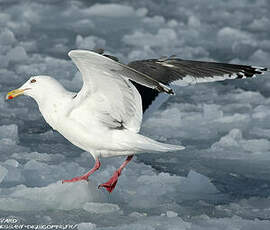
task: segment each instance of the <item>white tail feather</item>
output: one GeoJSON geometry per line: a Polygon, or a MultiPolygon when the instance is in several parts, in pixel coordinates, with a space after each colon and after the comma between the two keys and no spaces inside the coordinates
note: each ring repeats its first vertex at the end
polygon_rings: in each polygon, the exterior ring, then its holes
{"type": "Polygon", "coordinates": [[[121,135],[121,137],[119,135],[118,138],[121,138],[122,141],[121,147],[126,147],[128,150],[129,148],[133,150],[136,155],[136,153],[151,152],[163,152],[176,151],[186,149],[183,146],[167,144],[159,142],[142,135],[128,131],[125,131],[129,133],[125,133],[124,135],[123,131],[117,133],[121,135]]]}
{"type": "Polygon", "coordinates": [[[142,136],[145,140],[145,142],[139,147],[143,148],[143,151],[160,152],[161,152],[177,151],[182,150],[186,148],[184,146],[168,144],[155,141],[149,138],[142,136]]]}

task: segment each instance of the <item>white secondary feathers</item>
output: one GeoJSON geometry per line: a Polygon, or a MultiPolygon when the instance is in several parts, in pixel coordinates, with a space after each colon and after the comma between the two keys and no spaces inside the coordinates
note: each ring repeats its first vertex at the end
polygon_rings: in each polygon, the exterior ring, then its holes
{"type": "MultiPolygon", "coordinates": [[[[133,131],[137,132],[139,131],[142,119],[142,113],[141,98],[137,90],[128,79],[121,75],[117,69],[119,69],[118,64],[110,59],[90,51],[75,50],[68,53],[69,55],[77,66],[82,74],[83,82],[83,87],[74,100],[74,106],[70,112],[71,116],[82,116],[81,111],[85,111],[87,116],[87,112],[96,113],[102,123],[108,127],[113,128],[121,128],[122,126],[133,131]]],[[[87,121],[87,117],[84,118],[85,121],[87,121]]]]}

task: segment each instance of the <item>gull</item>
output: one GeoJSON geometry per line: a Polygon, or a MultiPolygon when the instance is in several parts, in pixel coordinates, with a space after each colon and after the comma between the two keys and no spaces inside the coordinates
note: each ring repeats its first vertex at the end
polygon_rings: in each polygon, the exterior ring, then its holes
{"type": "Polygon", "coordinates": [[[142,121],[143,115],[152,106],[158,108],[154,101],[160,93],[173,95],[172,83],[181,86],[204,82],[219,81],[227,79],[249,78],[267,71],[267,69],[262,67],[239,65],[220,63],[184,60],[172,56],[146,60],[134,61],[126,65],[119,62],[116,57],[105,54],[103,49],[93,51],[83,50],[72,50],[68,54],[81,73],[83,81],[83,86],[79,92],[69,92],[55,79],[49,76],[33,76],[19,88],[8,93],[5,99],[12,99],[20,95],[26,95],[31,97],[37,102],[39,109],[45,120],[52,128],[60,133],[69,141],[83,150],[91,153],[95,160],[95,166],[84,175],[61,181],[63,183],[87,180],[90,175],[100,168],[100,157],[127,156],[125,161],[107,182],[100,184],[99,188],[104,187],[108,192],[112,192],[124,167],[128,164],[135,154],[147,152],[165,152],[183,150],[183,146],[162,143],[149,138],[139,133],[142,121]]]}

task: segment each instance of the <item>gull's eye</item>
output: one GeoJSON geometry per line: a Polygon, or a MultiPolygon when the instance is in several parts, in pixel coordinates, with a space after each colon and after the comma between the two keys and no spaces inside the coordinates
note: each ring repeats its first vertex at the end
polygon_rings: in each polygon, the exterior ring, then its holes
{"type": "Polygon", "coordinates": [[[33,79],[29,82],[34,83],[37,81],[34,79],[33,79]]]}

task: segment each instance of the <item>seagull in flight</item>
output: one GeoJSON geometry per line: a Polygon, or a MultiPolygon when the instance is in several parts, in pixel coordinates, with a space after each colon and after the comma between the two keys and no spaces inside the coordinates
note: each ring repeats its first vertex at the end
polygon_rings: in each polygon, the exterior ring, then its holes
{"type": "Polygon", "coordinates": [[[165,152],[183,150],[183,146],[162,143],[139,134],[143,115],[153,106],[157,108],[156,100],[159,95],[174,95],[172,84],[183,86],[196,83],[218,81],[229,79],[236,79],[249,78],[267,71],[267,68],[252,66],[185,60],[180,59],[172,56],[163,58],[134,61],[126,65],[119,62],[117,58],[106,54],[100,49],[94,51],[80,50],[72,50],[68,54],[81,73],[83,80],[83,86],[79,92],[69,92],[56,80],[49,76],[33,76],[19,88],[8,93],[5,99],[12,99],[20,95],[26,95],[31,97],[37,102],[39,109],[45,120],[53,129],[57,131],[73,144],[86,151],[91,153],[95,160],[95,166],[84,175],[62,181],[62,183],[75,182],[88,179],[90,175],[100,168],[100,157],[128,156],[125,161],[107,182],[100,184],[99,188],[103,187],[109,192],[113,191],[123,169],[135,154],[147,152],[165,152]]]}

